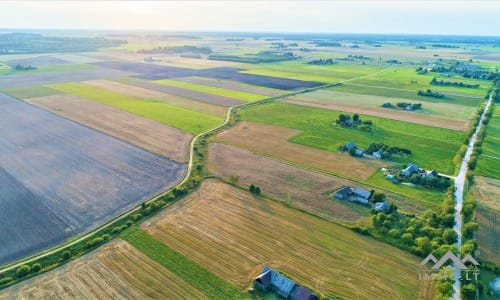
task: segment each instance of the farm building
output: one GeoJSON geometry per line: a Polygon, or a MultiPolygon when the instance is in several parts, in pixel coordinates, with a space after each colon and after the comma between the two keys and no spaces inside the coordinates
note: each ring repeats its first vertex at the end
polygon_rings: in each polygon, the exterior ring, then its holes
{"type": "Polygon", "coordinates": [[[430,170],[432,171],[426,171],[425,176],[426,179],[437,178],[439,176],[437,172],[434,170],[430,170]]]}
{"type": "Polygon", "coordinates": [[[306,288],[297,284],[292,280],[283,275],[267,266],[265,266],[262,271],[261,274],[254,279],[253,282],[254,287],[264,292],[273,291],[285,299],[290,300],[314,300],[318,298],[313,292],[306,288]]]}
{"type": "Polygon", "coordinates": [[[369,199],[372,193],[363,189],[354,187],[354,188],[349,187],[345,186],[339,190],[334,194],[334,197],[338,199],[351,201],[354,202],[358,202],[363,204],[367,204],[369,203],[369,199]]]}
{"type": "Polygon", "coordinates": [[[382,157],[383,151],[384,153],[383,149],[379,149],[379,150],[372,153],[372,156],[377,159],[381,159],[382,157]]]}
{"type": "Polygon", "coordinates": [[[379,202],[375,203],[374,208],[375,211],[379,211],[386,212],[389,210],[389,205],[388,203],[384,201],[385,202],[379,202]]]}
{"type": "Polygon", "coordinates": [[[351,141],[351,142],[348,143],[343,146],[340,147],[340,150],[343,151],[348,151],[353,148],[355,149],[357,147],[355,143],[351,141]]]}
{"type": "Polygon", "coordinates": [[[356,149],[354,153],[354,156],[363,156],[364,154],[364,150],[360,149],[356,149]]]}
{"type": "Polygon", "coordinates": [[[491,281],[490,281],[488,285],[490,289],[491,294],[496,296],[500,296],[500,277],[498,277],[491,281]]]}
{"type": "Polygon", "coordinates": [[[384,108],[388,108],[392,107],[392,104],[389,102],[387,102],[382,105],[384,108]]]}
{"type": "Polygon", "coordinates": [[[404,176],[410,176],[414,173],[418,171],[419,169],[418,165],[410,163],[410,164],[406,165],[408,166],[400,173],[404,176]]]}

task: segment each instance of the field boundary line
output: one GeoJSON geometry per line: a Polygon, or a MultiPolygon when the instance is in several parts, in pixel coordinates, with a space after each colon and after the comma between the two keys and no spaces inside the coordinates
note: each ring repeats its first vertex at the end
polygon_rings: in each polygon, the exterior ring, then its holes
{"type": "Polygon", "coordinates": [[[481,154],[481,156],[483,156],[498,160],[500,160],[500,157],[488,155],[486,154],[481,154]]]}
{"type": "MultiPolygon", "coordinates": [[[[406,89],[392,87],[378,86],[369,85],[352,83],[343,83],[346,85],[364,87],[392,90],[400,91],[413,92],[418,92],[418,90],[406,89]]],[[[471,95],[459,94],[447,92],[439,91],[441,93],[446,95],[464,97],[478,99],[482,99],[485,97],[471,95]]]]}
{"type": "MultiPolygon", "coordinates": [[[[327,88],[342,84],[346,82],[376,75],[389,70],[393,67],[390,66],[382,70],[376,72],[337,82],[291,92],[276,96],[267,98],[252,102],[246,102],[232,106],[228,108],[224,122],[213,128],[200,133],[193,137],[189,145],[189,160],[183,175],[183,179],[173,186],[143,202],[147,204],[156,200],[164,196],[172,190],[185,184],[190,178],[193,166],[194,148],[196,142],[201,137],[217,131],[225,126],[230,122],[233,111],[244,106],[248,106],[257,105],[276,100],[321,89],[327,88]]],[[[0,274],[50,255],[76,244],[92,236],[101,230],[112,226],[116,222],[121,220],[141,209],[141,204],[109,220],[103,224],[89,231],[78,237],[71,238],[67,241],[48,249],[39,252],[27,257],[8,263],[1,267],[0,274]]],[[[26,103],[28,102],[19,99],[15,99],[26,103]]]]}

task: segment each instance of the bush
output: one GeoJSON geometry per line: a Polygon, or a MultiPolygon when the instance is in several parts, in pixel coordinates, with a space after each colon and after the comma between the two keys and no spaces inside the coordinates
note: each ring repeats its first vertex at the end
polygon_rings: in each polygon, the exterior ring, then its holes
{"type": "Polygon", "coordinates": [[[69,259],[71,256],[71,252],[67,250],[63,252],[62,255],[62,259],[65,260],[69,259]]]}
{"type": "Polygon", "coordinates": [[[13,278],[11,277],[3,277],[5,278],[1,278],[0,281],[0,286],[6,284],[7,284],[13,281],[13,278]]]}
{"type": "Polygon", "coordinates": [[[41,270],[42,266],[40,263],[36,263],[32,265],[31,268],[33,272],[39,272],[41,270]]]}
{"type": "Polygon", "coordinates": [[[21,265],[16,271],[16,277],[21,278],[31,273],[31,267],[27,265],[21,265]]]}

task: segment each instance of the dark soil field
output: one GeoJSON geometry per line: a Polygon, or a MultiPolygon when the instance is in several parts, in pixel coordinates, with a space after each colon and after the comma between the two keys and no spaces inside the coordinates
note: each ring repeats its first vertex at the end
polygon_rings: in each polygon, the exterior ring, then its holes
{"type": "Polygon", "coordinates": [[[91,80],[100,79],[109,79],[128,76],[134,74],[129,72],[121,71],[110,69],[103,69],[95,68],[93,69],[87,69],[75,71],[60,71],[26,74],[3,76],[0,81],[0,88],[8,88],[24,86],[31,86],[64,82],[91,80]]]}
{"type": "Polygon", "coordinates": [[[177,78],[176,80],[185,82],[198,84],[228,89],[245,92],[258,94],[265,95],[270,97],[277,96],[281,94],[279,91],[269,90],[264,89],[259,87],[245,86],[247,85],[241,85],[238,83],[234,84],[227,81],[223,81],[215,80],[205,79],[198,77],[186,77],[182,78],[177,78]]]}
{"type": "Polygon", "coordinates": [[[222,106],[232,106],[246,102],[239,100],[222,96],[215,95],[181,88],[170,86],[163,85],[151,82],[140,80],[141,81],[136,81],[126,82],[131,85],[164,93],[171,94],[184,97],[222,106]]]}
{"type": "Polygon", "coordinates": [[[172,185],[182,176],[184,165],[144,150],[121,141],[7,96],[0,93],[0,168],[24,189],[3,188],[0,197],[3,205],[9,206],[5,199],[21,199],[28,198],[36,202],[28,206],[35,211],[17,210],[0,219],[2,253],[0,264],[10,261],[13,255],[34,253],[64,238],[63,229],[68,236],[81,233],[98,225],[172,185]],[[4,246],[8,241],[13,252],[3,252],[4,246]],[[44,228],[44,233],[34,234],[39,228],[44,228]],[[26,222],[16,223],[19,218],[27,218],[26,222]],[[53,242],[43,244],[40,239],[53,242]],[[54,215],[59,216],[60,220],[55,221],[54,215]],[[13,229],[6,230],[16,225],[20,227],[13,229]]]}
{"type": "Polygon", "coordinates": [[[160,65],[137,62],[123,61],[106,61],[104,62],[98,62],[92,64],[101,67],[125,71],[130,71],[139,74],[143,74],[139,78],[148,79],[159,79],[192,76],[196,75],[197,70],[179,67],[166,66],[160,65]]]}

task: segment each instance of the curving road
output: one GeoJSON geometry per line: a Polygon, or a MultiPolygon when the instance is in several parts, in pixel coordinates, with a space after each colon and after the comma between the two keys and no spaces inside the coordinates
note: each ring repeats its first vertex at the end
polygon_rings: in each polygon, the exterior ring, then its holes
{"type": "MultiPolygon", "coordinates": [[[[461,234],[462,230],[462,217],[461,213],[463,201],[464,187],[466,180],[466,176],[468,169],[468,164],[470,160],[477,137],[478,133],[483,125],[483,120],[492,102],[493,93],[490,93],[490,96],[485,106],[479,122],[472,137],[471,138],[466,152],[460,166],[459,172],[455,179],[455,222],[454,229],[458,236],[456,245],[459,250],[462,244],[462,238],[461,234]]],[[[459,279],[460,273],[460,269],[456,267],[455,270],[455,277],[454,292],[453,299],[457,300],[461,300],[460,289],[461,283],[459,279]]]]}

